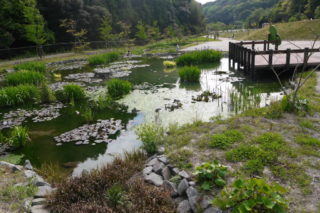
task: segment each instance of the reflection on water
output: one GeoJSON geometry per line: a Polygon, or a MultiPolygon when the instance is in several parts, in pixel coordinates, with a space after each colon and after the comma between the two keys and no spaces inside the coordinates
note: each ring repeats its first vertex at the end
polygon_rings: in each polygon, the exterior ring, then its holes
{"type": "Polygon", "coordinates": [[[200,83],[196,84],[192,84],[180,83],[177,76],[175,77],[176,81],[173,88],[163,88],[159,89],[154,93],[147,93],[142,90],[136,90],[120,101],[132,108],[136,108],[146,115],[146,122],[152,122],[159,115],[163,125],[167,125],[171,123],[177,123],[182,124],[192,122],[195,120],[209,121],[212,116],[221,116],[225,118],[236,114],[253,107],[262,107],[281,97],[277,84],[269,83],[255,83],[247,80],[228,69],[228,59],[224,58],[219,66],[214,68],[203,68],[201,76],[200,83]],[[220,95],[222,97],[211,102],[196,102],[192,101],[192,97],[199,95],[204,91],[210,91],[220,95]],[[183,105],[181,109],[177,109],[172,112],[166,111],[165,105],[170,103],[175,99],[180,100],[183,105]]]}

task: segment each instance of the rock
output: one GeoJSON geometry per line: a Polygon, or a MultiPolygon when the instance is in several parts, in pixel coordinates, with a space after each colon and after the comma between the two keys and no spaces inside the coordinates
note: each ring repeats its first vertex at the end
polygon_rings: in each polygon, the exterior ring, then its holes
{"type": "Polygon", "coordinates": [[[162,163],[167,164],[168,162],[168,161],[167,157],[163,156],[162,156],[158,158],[162,163]]]}
{"type": "Polygon", "coordinates": [[[152,171],[152,168],[154,167],[148,166],[150,167],[146,167],[143,171],[143,175],[145,176],[149,175],[152,171]]]}
{"type": "Polygon", "coordinates": [[[160,147],[158,150],[159,153],[163,154],[165,152],[165,148],[164,147],[160,147]]]}
{"type": "Polygon", "coordinates": [[[185,194],[187,189],[188,189],[189,185],[187,180],[185,179],[184,179],[181,181],[180,182],[178,186],[178,194],[181,196],[185,194]]]}
{"type": "Polygon", "coordinates": [[[163,183],[163,187],[169,191],[171,192],[171,197],[177,197],[178,195],[177,191],[176,186],[175,184],[167,180],[166,179],[163,183]]]}
{"type": "Polygon", "coordinates": [[[28,160],[26,160],[24,164],[24,168],[28,170],[33,170],[33,168],[30,161],[28,160]]]}
{"type": "Polygon", "coordinates": [[[156,164],[160,163],[158,159],[157,158],[153,158],[153,159],[149,161],[146,165],[147,166],[154,166],[156,164]]]}
{"type": "Polygon", "coordinates": [[[153,171],[156,173],[161,174],[162,169],[166,166],[161,162],[159,161],[153,165],[153,171]]]}
{"type": "Polygon", "coordinates": [[[172,171],[173,171],[173,175],[178,175],[180,171],[178,168],[173,168],[172,171]]]}
{"type": "Polygon", "coordinates": [[[189,200],[189,204],[191,208],[193,211],[193,212],[197,212],[197,201],[198,201],[197,197],[192,197],[187,200],[189,200]]]}
{"type": "Polygon", "coordinates": [[[50,211],[46,210],[44,205],[36,205],[31,208],[31,213],[50,213],[50,211]]]}
{"type": "Polygon", "coordinates": [[[211,207],[207,209],[202,213],[222,213],[222,210],[219,209],[214,207],[211,207]]]}
{"type": "Polygon", "coordinates": [[[32,200],[25,200],[23,203],[23,207],[25,211],[26,212],[30,212],[32,202],[30,201],[32,200]]]}
{"type": "Polygon", "coordinates": [[[24,170],[24,175],[25,173],[26,178],[34,178],[35,177],[36,179],[37,175],[34,171],[30,170],[24,170]]]}
{"type": "Polygon", "coordinates": [[[213,199],[213,197],[209,196],[204,196],[202,199],[201,203],[200,204],[200,205],[202,209],[206,209],[211,206],[211,203],[213,199]]]}
{"type": "Polygon", "coordinates": [[[36,198],[40,198],[47,197],[51,192],[52,194],[53,190],[50,186],[40,186],[39,188],[38,186],[38,191],[34,197],[36,198]]]}
{"type": "Polygon", "coordinates": [[[46,203],[46,199],[44,198],[37,198],[33,200],[32,201],[32,206],[43,205],[46,203]]]}
{"type": "Polygon", "coordinates": [[[182,171],[178,173],[181,177],[186,179],[190,179],[190,175],[186,172],[184,171],[182,171]]]}
{"type": "Polygon", "coordinates": [[[183,200],[185,201],[180,202],[177,209],[178,213],[191,213],[191,207],[188,200],[183,200]]]}
{"type": "Polygon", "coordinates": [[[193,181],[189,181],[189,185],[191,186],[195,186],[197,184],[193,181]]]}
{"type": "Polygon", "coordinates": [[[191,186],[192,187],[189,187],[186,191],[186,193],[188,198],[197,197],[198,196],[198,192],[195,188],[191,186]]]}
{"type": "Polygon", "coordinates": [[[12,164],[2,161],[0,161],[0,165],[5,166],[12,170],[12,172],[21,171],[21,168],[19,166],[12,164]]]}
{"type": "Polygon", "coordinates": [[[161,172],[162,175],[164,180],[169,180],[171,177],[171,173],[169,167],[165,167],[161,172]]]}
{"type": "Polygon", "coordinates": [[[146,181],[152,184],[157,186],[161,186],[163,184],[163,180],[161,176],[157,174],[153,173],[150,174],[145,177],[145,179],[146,181]]]}

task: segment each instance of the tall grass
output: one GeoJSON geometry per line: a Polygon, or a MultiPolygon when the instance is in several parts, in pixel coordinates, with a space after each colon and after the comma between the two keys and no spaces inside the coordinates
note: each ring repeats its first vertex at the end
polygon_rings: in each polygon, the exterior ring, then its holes
{"type": "Polygon", "coordinates": [[[39,62],[36,61],[32,62],[28,62],[20,64],[19,64],[15,66],[14,67],[15,70],[23,70],[34,71],[44,73],[46,70],[46,66],[44,62],[39,62]]]}
{"type": "Polygon", "coordinates": [[[180,77],[182,82],[199,82],[201,73],[201,70],[199,68],[195,67],[191,66],[193,67],[184,67],[179,69],[178,73],[180,77]]]}
{"type": "Polygon", "coordinates": [[[112,52],[108,53],[97,55],[92,56],[88,58],[89,64],[92,65],[96,65],[107,64],[115,61],[119,59],[120,58],[120,54],[116,52],[112,52]]]}
{"type": "Polygon", "coordinates": [[[117,79],[112,79],[106,83],[107,87],[108,93],[113,99],[117,99],[121,98],[125,95],[129,93],[131,93],[130,92],[132,88],[132,84],[128,81],[117,79]]]}
{"type": "Polygon", "coordinates": [[[185,66],[196,65],[212,63],[219,62],[222,57],[222,53],[220,51],[212,50],[204,50],[200,51],[196,51],[184,54],[176,59],[176,62],[178,66],[185,66]]]}
{"type": "Polygon", "coordinates": [[[62,101],[79,101],[84,100],[86,96],[84,90],[81,86],[73,84],[67,84],[69,85],[65,85],[63,90],[62,101]]]}
{"type": "Polygon", "coordinates": [[[18,85],[20,86],[11,87],[7,87],[0,89],[0,107],[5,107],[21,105],[26,104],[32,104],[40,101],[40,96],[41,98],[40,92],[36,86],[32,85],[18,85]]]}
{"type": "Polygon", "coordinates": [[[29,136],[28,130],[24,127],[20,126],[15,126],[12,131],[11,130],[10,136],[8,140],[9,145],[15,148],[20,148],[26,145],[31,140],[29,136]]]}
{"type": "Polygon", "coordinates": [[[25,84],[30,84],[38,86],[44,83],[45,82],[45,78],[44,75],[38,72],[34,71],[23,71],[25,70],[21,71],[10,73],[5,76],[5,81],[7,85],[11,86],[15,86],[25,84]]]}

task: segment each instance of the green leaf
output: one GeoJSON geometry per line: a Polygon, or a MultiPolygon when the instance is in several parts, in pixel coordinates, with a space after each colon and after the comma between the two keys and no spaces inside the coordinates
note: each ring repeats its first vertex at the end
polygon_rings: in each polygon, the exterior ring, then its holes
{"type": "Polygon", "coordinates": [[[209,182],[204,182],[203,184],[202,182],[201,189],[202,189],[207,191],[211,189],[212,188],[212,184],[209,182]]]}
{"type": "Polygon", "coordinates": [[[223,179],[219,178],[215,180],[215,184],[220,187],[222,187],[226,185],[226,183],[223,179]]]}
{"type": "Polygon", "coordinates": [[[265,207],[269,208],[267,209],[272,209],[275,205],[277,203],[274,202],[270,199],[266,197],[264,197],[263,196],[262,201],[265,207]]]}
{"type": "Polygon", "coordinates": [[[251,211],[256,204],[255,200],[247,200],[243,202],[243,204],[245,207],[247,211],[251,211]]]}

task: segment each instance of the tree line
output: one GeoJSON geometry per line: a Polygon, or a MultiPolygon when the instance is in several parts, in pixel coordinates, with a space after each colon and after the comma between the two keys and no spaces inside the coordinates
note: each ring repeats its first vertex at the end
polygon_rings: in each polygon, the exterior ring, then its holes
{"type": "Polygon", "coordinates": [[[320,0],[217,0],[217,1],[205,4],[203,8],[205,15],[209,23],[215,23],[214,27],[227,27],[223,25],[233,25],[233,27],[245,27],[249,28],[260,27],[265,23],[273,22],[274,23],[280,22],[297,21],[307,19],[313,19],[320,18],[320,0]]]}
{"type": "Polygon", "coordinates": [[[0,48],[17,47],[31,45],[42,45],[46,43],[65,42],[77,42],[118,39],[133,39],[145,42],[152,40],[157,40],[166,36],[177,36],[183,34],[189,34],[198,33],[204,30],[205,26],[201,5],[194,0],[22,0],[16,1],[0,0],[0,48]]]}

